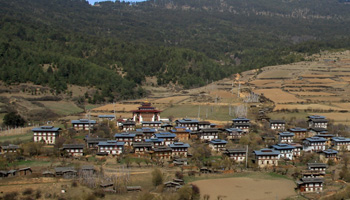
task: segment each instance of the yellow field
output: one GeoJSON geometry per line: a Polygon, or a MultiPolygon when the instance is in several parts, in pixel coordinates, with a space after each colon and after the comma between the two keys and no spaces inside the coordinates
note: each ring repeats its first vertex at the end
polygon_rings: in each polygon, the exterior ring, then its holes
{"type": "Polygon", "coordinates": [[[302,110],[312,109],[317,110],[333,110],[337,111],[342,110],[344,109],[339,108],[339,107],[327,105],[317,104],[283,104],[277,104],[274,110],[288,109],[291,110],[295,109],[302,110]]]}
{"type": "Polygon", "coordinates": [[[190,96],[172,96],[174,97],[170,97],[157,99],[151,102],[153,102],[154,103],[161,104],[165,104],[174,103],[175,104],[190,98],[190,96]]]}
{"type": "Polygon", "coordinates": [[[290,93],[301,96],[336,96],[336,94],[334,94],[326,92],[290,92],[290,93]]]}
{"type": "Polygon", "coordinates": [[[253,91],[258,94],[265,94],[263,95],[276,103],[290,103],[305,102],[305,100],[295,97],[295,96],[280,89],[258,89],[253,91]]]}
{"type": "Polygon", "coordinates": [[[292,72],[294,71],[286,70],[272,70],[270,71],[265,71],[259,74],[257,78],[260,79],[275,79],[282,78],[280,79],[287,78],[292,78],[292,72]]]}

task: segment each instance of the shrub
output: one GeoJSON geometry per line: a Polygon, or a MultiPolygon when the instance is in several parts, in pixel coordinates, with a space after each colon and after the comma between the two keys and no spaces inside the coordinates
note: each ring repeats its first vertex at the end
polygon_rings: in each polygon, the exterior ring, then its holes
{"type": "Polygon", "coordinates": [[[16,192],[9,192],[11,193],[6,193],[3,198],[6,200],[16,200],[16,198],[18,195],[18,193],[16,192]]]}
{"type": "Polygon", "coordinates": [[[29,195],[33,194],[33,189],[32,188],[28,188],[24,190],[22,194],[25,195],[29,195]]]}
{"type": "Polygon", "coordinates": [[[177,171],[175,174],[176,178],[181,179],[183,179],[184,176],[182,172],[177,171]]]}
{"type": "Polygon", "coordinates": [[[98,197],[99,198],[104,198],[105,196],[105,194],[103,190],[97,190],[93,192],[94,196],[98,197]]]}
{"type": "Polygon", "coordinates": [[[152,173],[152,182],[154,186],[157,186],[162,184],[163,182],[163,176],[162,172],[158,169],[154,169],[152,173]]]}

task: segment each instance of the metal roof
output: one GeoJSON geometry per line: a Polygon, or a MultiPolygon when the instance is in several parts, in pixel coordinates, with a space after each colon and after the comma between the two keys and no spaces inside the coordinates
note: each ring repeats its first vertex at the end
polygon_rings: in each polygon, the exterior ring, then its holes
{"type": "Polygon", "coordinates": [[[350,138],[340,137],[333,137],[332,140],[336,142],[350,142],[350,138]]]}
{"type": "Polygon", "coordinates": [[[182,124],[191,123],[199,123],[199,121],[195,119],[191,119],[186,118],[179,120],[176,120],[177,122],[182,124]]]}
{"type": "Polygon", "coordinates": [[[278,135],[283,136],[288,136],[293,137],[295,134],[291,132],[280,132],[282,133],[278,133],[278,135]]]}
{"type": "Polygon", "coordinates": [[[305,132],[308,130],[306,128],[296,127],[294,128],[290,128],[289,131],[298,132],[305,132]]]}
{"type": "Polygon", "coordinates": [[[281,153],[277,150],[271,149],[260,149],[262,150],[257,150],[253,151],[256,155],[260,156],[260,155],[264,156],[267,155],[278,155],[281,153]]]}
{"type": "Polygon", "coordinates": [[[294,146],[287,144],[278,144],[276,145],[272,145],[273,148],[277,150],[282,150],[295,149],[295,146],[294,146]]]}
{"type": "Polygon", "coordinates": [[[133,134],[126,132],[122,133],[117,133],[113,136],[116,138],[133,138],[137,135],[135,134],[133,134]]]}
{"type": "Polygon", "coordinates": [[[98,146],[124,146],[125,142],[118,142],[114,140],[109,140],[105,141],[100,141],[98,144],[98,146]]]}
{"type": "Polygon", "coordinates": [[[337,151],[332,149],[329,149],[321,151],[326,154],[336,154],[339,152],[337,151]]]}
{"type": "Polygon", "coordinates": [[[143,121],[140,123],[145,124],[162,124],[162,122],[160,121],[143,121]]]}
{"type": "Polygon", "coordinates": [[[40,131],[53,132],[57,132],[62,129],[57,127],[56,128],[53,126],[40,126],[42,127],[37,127],[32,129],[33,132],[40,131]]]}
{"type": "Polygon", "coordinates": [[[189,144],[181,142],[176,142],[172,144],[169,144],[169,147],[174,148],[181,148],[179,147],[184,148],[188,148],[191,146],[189,144]]]}
{"type": "Polygon", "coordinates": [[[98,118],[115,118],[115,115],[98,115],[98,118]]]}
{"type": "Polygon", "coordinates": [[[63,144],[63,147],[61,148],[66,149],[78,149],[76,148],[80,149],[83,149],[85,145],[83,144],[63,144]]]}
{"type": "Polygon", "coordinates": [[[81,119],[77,120],[71,120],[71,123],[74,124],[94,124],[97,122],[95,120],[81,119]]]}
{"type": "Polygon", "coordinates": [[[155,138],[148,138],[150,139],[145,139],[145,142],[154,142],[152,143],[157,142],[163,142],[164,140],[165,139],[155,138]]]}
{"type": "Polygon", "coordinates": [[[327,139],[319,137],[311,137],[304,139],[310,142],[326,142],[327,140],[327,139]]]}
{"type": "Polygon", "coordinates": [[[213,144],[227,144],[227,141],[219,139],[213,139],[215,140],[211,140],[210,143],[213,144]]]}
{"type": "Polygon", "coordinates": [[[168,132],[163,132],[161,133],[157,133],[156,132],[155,137],[160,138],[175,138],[176,136],[176,134],[168,132]]]}

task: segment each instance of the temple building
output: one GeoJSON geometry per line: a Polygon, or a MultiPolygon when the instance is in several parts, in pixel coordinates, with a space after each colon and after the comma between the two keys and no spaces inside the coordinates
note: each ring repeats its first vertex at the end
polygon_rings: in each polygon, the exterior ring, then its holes
{"type": "Polygon", "coordinates": [[[138,110],[134,110],[130,111],[133,112],[133,121],[137,122],[135,123],[140,123],[144,121],[150,122],[159,121],[160,121],[160,110],[156,110],[155,107],[152,107],[150,102],[145,102],[141,104],[141,107],[138,107],[138,110]]]}

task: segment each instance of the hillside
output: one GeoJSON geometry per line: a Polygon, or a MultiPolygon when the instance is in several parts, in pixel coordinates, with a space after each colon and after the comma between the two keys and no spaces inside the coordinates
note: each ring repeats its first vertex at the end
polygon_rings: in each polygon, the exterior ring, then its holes
{"type": "Polygon", "coordinates": [[[82,0],[34,0],[30,1],[18,0],[0,0],[0,79],[7,84],[30,82],[52,88],[58,93],[67,91],[67,84],[92,87],[97,87],[96,93],[90,96],[91,103],[143,97],[148,93],[142,87],[148,77],[156,77],[155,85],[164,86],[173,84],[186,88],[202,86],[209,82],[219,80],[234,73],[265,66],[302,61],[305,54],[317,53],[322,49],[330,49],[349,48],[350,16],[348,11],[350,5],[340,1],[283,1],[279,0],[249,1],[236,0],[232,1],[194,1],[173,1],[167,0],[146,2],[134,4],[106,2],[93,6],[82,0]]]}

